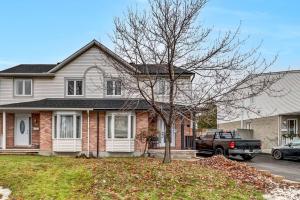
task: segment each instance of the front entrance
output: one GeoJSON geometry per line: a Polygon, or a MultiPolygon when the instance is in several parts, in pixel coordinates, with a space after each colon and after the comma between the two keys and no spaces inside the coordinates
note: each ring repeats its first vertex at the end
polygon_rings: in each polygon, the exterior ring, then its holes
{"type": "MultiPolygon", "coordinates": [[[[160,147],[165,147],[165,139],[166,127],[162,119],[159,118],[158,121],[157,126],[158,124],[158,130],[160,134],[160,142],[159,140],[160,144],[160,147]]],[[[176,135],[175,136],[176,132],[175,127],[173,124],[171,131],[171,147],[175,147],[175,143],[176,135]]]]}
{"type": "Polygon", "coordinates": [[[15,117],[15,137],[14,143],[15,141],[15,146],[29,146],[30,144],[31,131],[30,124],[30,120],[31,118],[29,114],[16,114],[15,117]]]}

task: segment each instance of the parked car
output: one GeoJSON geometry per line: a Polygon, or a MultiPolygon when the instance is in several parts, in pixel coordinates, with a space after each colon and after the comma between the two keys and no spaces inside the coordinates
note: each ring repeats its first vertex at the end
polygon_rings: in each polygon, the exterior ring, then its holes
{"type": "Polygon", "coordinates": [[[284,145],[277,147],[272,148],[272,155],[274,159],[278,160],[286,158],[295,159],[300,159],[300,140],[295,140],[291,142],[285,145],[284,145]]]}
{"type": "Polygon", "coordinates": [[[196,139],[196,149],[199,150],[199,153],[202,153],[214,155],[235,156],[239,155],[245,160],[250,160],[255,157],[256,154],[261,153],[261,140],[256,140],[248,139],[246,140],[241,138],[237,133],[233,131],[226,132],[220,131],[215,132],[208,132],[204,135],[196,139]]]}

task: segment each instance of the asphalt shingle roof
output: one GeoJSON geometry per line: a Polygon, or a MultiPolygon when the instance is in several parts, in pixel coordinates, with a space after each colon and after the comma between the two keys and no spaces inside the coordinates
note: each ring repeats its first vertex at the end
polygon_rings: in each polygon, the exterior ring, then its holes
{"type": "Polygon", "coordinates": [[[12,108],[16,109],[20,108],[50,108],[48,109],[55,108],[88,108],[98,110],[123,110],[121,109],[128,110],[146,110],[150,108],[150,106],[145,100],[141,99],[87,99],[89,98],[82,99],[78,99],[56,98],[48,98],[50,99],[45,99],[41,100],[26,102],[1,105],[0,108],[12,108]]]}
{"type": "MultiPolygon", "coordinates": [[[[167,68],[165,64],[145,64],[147,65],[141,64],[131,64],[144,74],[148,74],[152,75],[159,74],[168,74],[167,68]]],[[[193,75],[194,73],[190,71],[183,69],[179,67],[174,67],[175,71],[176,74],[180,74],[193,75]]]]}
{"type": "Polygon", "coordinates": [[[4,70],[2,71],[0,71],[0,73],[45,73],[47,72],[56,66],[56,64],[21,64],[4,70]]]}
{"type": "MultiPolygon", "coordinates": [[[[18,73],[46,73],[58,65],[56,64],[22,64],[15,66],[2,71],[0,71],[0,75],[2,73],[13,73],[11,74],[18,73]]],[[[156,75],[157,74],[166,74],[168,73],[166,67],[166,65],[162,64],[149,64],[145,65],[139,64],[131,64],[144,74],[156,75]]],[[[178,67],[175,67],[175,73],[178,74],[182,74],[191,75],[194,73],[178,67]]]]}

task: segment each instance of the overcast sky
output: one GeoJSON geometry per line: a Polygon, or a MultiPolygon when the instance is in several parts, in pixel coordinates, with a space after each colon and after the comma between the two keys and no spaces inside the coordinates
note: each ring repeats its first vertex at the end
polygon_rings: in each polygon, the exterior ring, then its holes
{"type": "MultiPolygon", "coordinates": [[[[0,0],[0,69],[23,63],[54,63],[59,62],[90,41],[95,38],[113,50],[113,46],[108,36],[113,31],[113,17],[120,16],[130,6],[136,6],[143,8],[147,6],[147,0],[87,0],[83,1],[75,0],[28,0],[24,1],[16,0],[0,0]]],[[[250,37],[247,47],[253,47],[263,41],[263,45],[261,51],[265,57],[270,59],[278,53],[279,58],[271,70],[275,71],[289,69],[300,69],[300,58],[299,54],[300,48],[300,1],[295,0],[211,0],[203,11],[200,17],[201,21],[205,26],[214,27],[215,31],[233,30],[241,23],[241,37],[250,37]]]]}

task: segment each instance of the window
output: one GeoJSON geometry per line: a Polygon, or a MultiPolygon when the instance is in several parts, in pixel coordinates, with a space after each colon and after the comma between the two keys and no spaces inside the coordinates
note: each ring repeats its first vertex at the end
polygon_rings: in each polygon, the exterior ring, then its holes
{"type": "Polygon", "coordinates": [[[67,90],[66,92],[67,96],[82,96],[83,94],[83,80],[81,79],[73,79],[71,80],[67,80],[67,85],[66,90],[67,90]]]}
{"type": "Polygon", "coordinates": [[[298,124],[297,126],[297,119],[288,119],[287,122],[287,126],[288,134],[291,135],[296,136],[297,132],[298,134],[297,128],[298,124]]]}
{"type": "Polygon", "coordinates": [[[15,95],[18,96],[32,96],[32,80],[30,79],[15,79],[15,95]]]}
{"type": "Polygon", "coordinates": [[[135,134],[135,117],[133,114],[129,113],[111,113],[106,116],[107,137],[109,139],[133,139],[135,134]]]}
{"type": "Polygon", "coordinates": [[[161,95],[165,95],[166,93],[166,84],[165,80],[162,79],[158,81],[158,94],[161,95]]]}
{"type": "Polygon", "coordinates": [[[67,113],[69,112],[63,113],[59,112],[55,114],[53,118],[53,137],[56,139],[77,139],[81,138],[81,125],[82,123],[81,118],[81,114],[77,113],[67,113]]]}
{"type": "Polygon", "coordinates": [[[106,87],[107,91],[106,89],[107,92],[106,95],[121,95],[121,81],[119,80],[108,80],[106,83],[107,89],[106,87]]]}
{"type": "Polygon", "coordinates": [[[251,128],[252,130],[251,126],[252,128],[251,123],[252,122],[247,122],[246,125],[246,129],[250,130],[251,128]]]}
{"type": "Polygon", "coordinates": [[[250,104],[254,104],[254,96],[251,96],[250,99],[250,104]]]}

